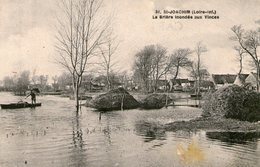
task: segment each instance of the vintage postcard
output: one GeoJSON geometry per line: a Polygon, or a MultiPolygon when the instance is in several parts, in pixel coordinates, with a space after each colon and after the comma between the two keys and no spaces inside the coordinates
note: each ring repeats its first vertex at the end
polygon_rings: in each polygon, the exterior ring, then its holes
{"type": "Polygon", "coordinates": [[[260,0],[104,0],[0,0],[0,157],[0,167],[7,167],[119,167],[247,167],[255,167],[260,166],[260,42],[260,0]]]}

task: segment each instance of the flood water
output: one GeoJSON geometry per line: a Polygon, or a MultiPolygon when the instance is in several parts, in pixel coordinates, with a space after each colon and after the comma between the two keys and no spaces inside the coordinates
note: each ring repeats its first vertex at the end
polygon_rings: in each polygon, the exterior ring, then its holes
{"type": "MultiPolygon", "coordinates": [[[[230,167],[239,166],[243,167],[248,166],[259,166],[260,145],[259,134],[255,133],[235,133],[205,132],[203,131],[191,132],[180,131],[176,132],[166,132],[155,128],[151,123],[157,123],[164,124],[178,120],[187,120],[200,115],[201,113],[200,109],[184,107],[168,107],[167,109],[153,110],[132,110],[118,111],[103,113],[99,121],[99,113],[94,111],[89,108],[83,107],[78,115],[74,113],[73,101],[66,98],[51,96],[43,96],[36,99],[41,102],[43,106],[32,109],[0,110],[0,166],[6,167],[21,167],[25,166],[38,167],[52,167],[78,166],[111,167],[115,166],[122,167],[170,167],[195,166],[230,167]]],[[[0,93],[0,103],[18,102],[21,97],[15,97],[8,93],[0,93]]]]}

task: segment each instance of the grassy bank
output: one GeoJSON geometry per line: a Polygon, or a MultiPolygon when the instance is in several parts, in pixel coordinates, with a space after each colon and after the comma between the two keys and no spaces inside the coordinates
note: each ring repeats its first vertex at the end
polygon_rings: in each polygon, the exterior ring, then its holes
{"type": "Polygon", "coordinates": [[[180,121],[167,124],[162,126],[165,130],[170,131],[176,131],[180,130],[191,131],[203,130],[208,131],[214,131],[233,132],[260,132],[260,123],[258,122],[253,123],[245,121],[241,121],[233,119],[219,118],[218,119],[212,118],[205,118],[201,117],[190,121],[180,121]]]}

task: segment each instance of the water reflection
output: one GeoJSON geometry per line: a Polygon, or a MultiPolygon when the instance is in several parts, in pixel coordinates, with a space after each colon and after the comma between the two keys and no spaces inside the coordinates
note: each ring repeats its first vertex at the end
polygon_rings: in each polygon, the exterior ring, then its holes
{"type": "Polygon", "coordinates": [[[259,156],[257,156],[259,152],[258,143],[259,136],[260,132],[246,132],[248,133],[242,132],[207,132],[206,135],[207,138],[213,141],[220,141],[221,143],[216,144],[219,145],[225,150],[224,155],[228,157],[228,156],[233,155],[234,158],[229,160],[230,166],[241,166],[259,166],[259,156]]]}
{"type": "Polygon", "coordinates": [[[144,142],[150,142],[154,140],[165,140],[166,138],[166,134],[165,130],[159,127],[156,123],[152,123],[144,121],[137,121],[135,125],[136,133],[141,136],[144,136],[144,142]]]}
{"type": "Polygon", "coordinates": [[[76,116],[75,117],[72,122],[73,130],[72,135],[73,135],[72,139],[73,137],[73,143],[75,148],[79,148],[81,151],[83,147],[83,133],[80,125],[79,118],[80,120],[79,116],[80,117],[78,113],[75,113],[76,116]]]}
{"type": "Polygon", "coordinates": [[[111,121],[109,116],[107,116],[103,119],[105,119],[105,126],[102,131],[104,134],[106,142],[107,140],[108,145],[111,145],[111,131],[110,124],[111,126],[111,121]]]}
{"type": "Polygon", "coordinates": [[[248,133],[242,132],[207,132],[206,135],[209,139],[219,140],[228,144],[245,144],[250,141],[251,142],[257,142],[257,138],[258,140],[260,137],[260,133],[258,132],[246,132],[248,133]]]}
{"type": "Polygon", "coordinates": [[[71,157],[72,160],[71,161],[73,166],[85,166],[86,164],[86,160],[85,151],[83,145],[84,147],[83,133],[82,128],[80,122],[80,114],[75,112],[74,115],[75,115],[73,119],[72,117],[72,139],[73,145],[71,157]]]}

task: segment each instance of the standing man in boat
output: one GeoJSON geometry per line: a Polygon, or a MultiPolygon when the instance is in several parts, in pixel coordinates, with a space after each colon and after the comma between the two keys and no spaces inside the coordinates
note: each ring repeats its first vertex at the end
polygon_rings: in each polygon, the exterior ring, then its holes
{"type": "Polygon", "coordinates": [[[30,96],[31,96],[32,104],[36,104],[36,94],[32,89],[29,95],[28,94],[26,98],[30,96]]]}

